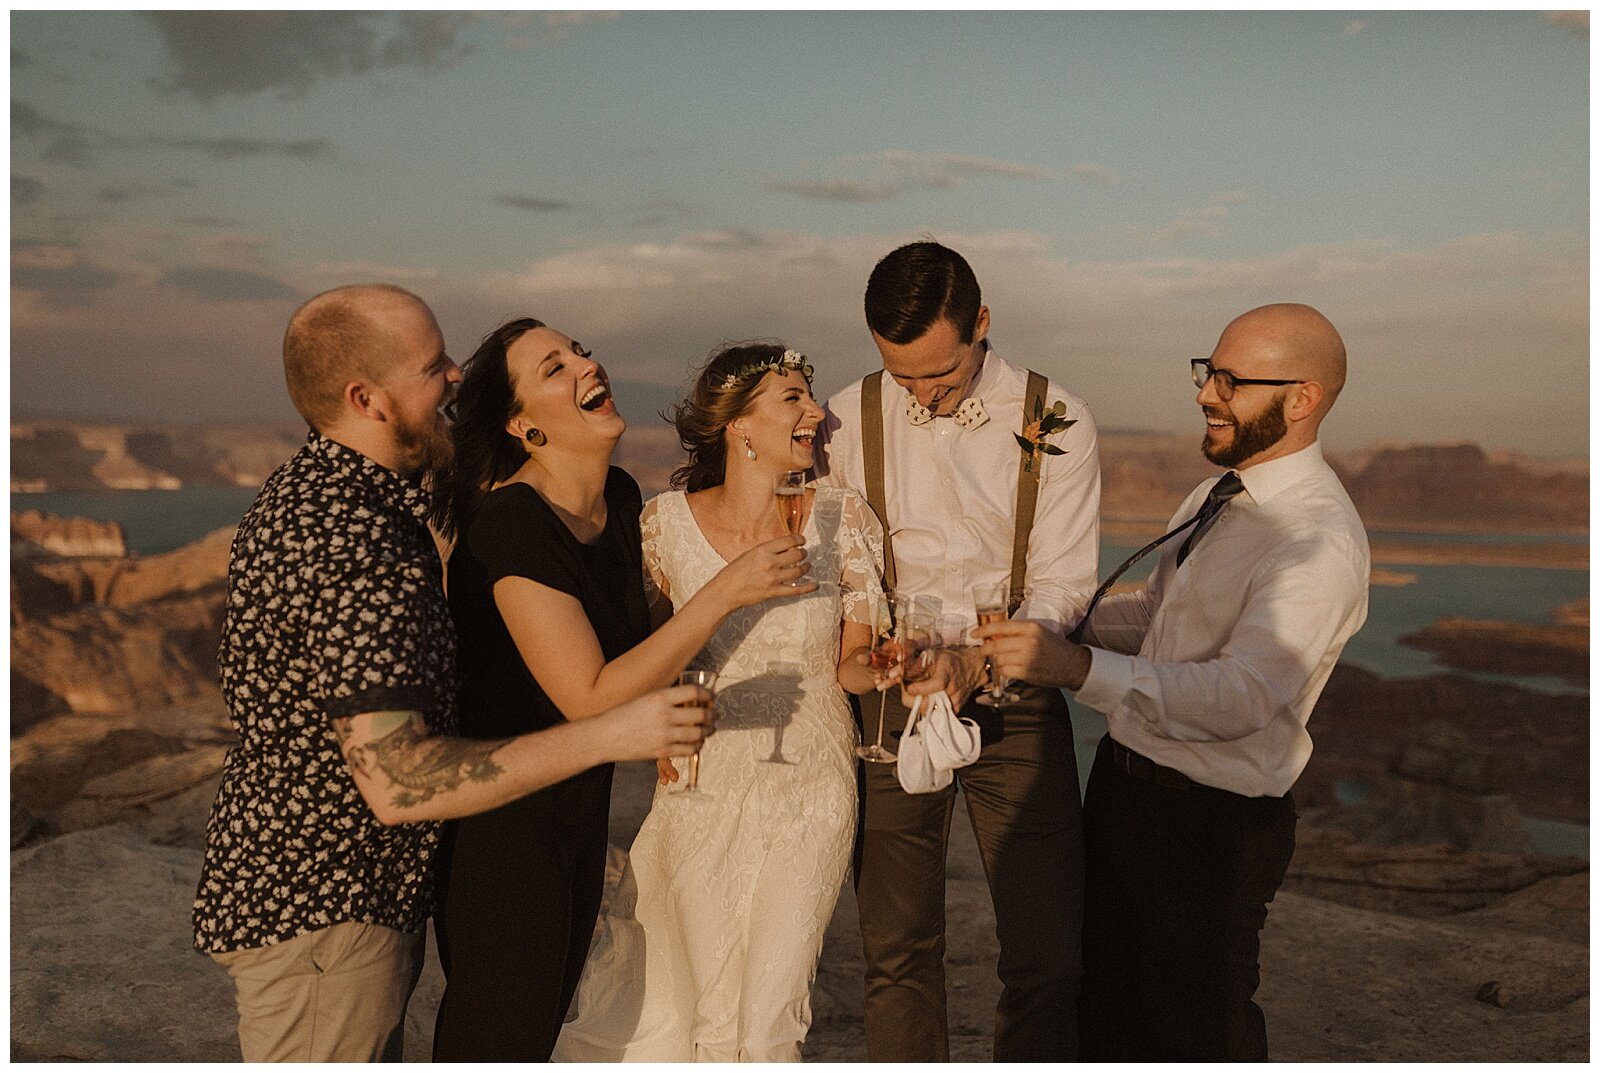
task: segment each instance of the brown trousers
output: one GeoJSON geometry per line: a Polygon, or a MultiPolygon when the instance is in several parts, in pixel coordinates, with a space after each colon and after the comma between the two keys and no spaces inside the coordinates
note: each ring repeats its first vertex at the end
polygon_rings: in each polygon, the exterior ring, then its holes
{"type": "MultiPolygon", "coordinates": [[[[1078,1058],[1077,1019],[1083,898],[1083,839],[1077,767],[1067,701],[1058,690],[1022,688],[1022,700],[997,711],[969,702],[960,715],[978,721],[983,733],[983,752],[974,764],[958,771],[954,785],[936,793],[909,796],[899,787],[893,764],[866,764],[857,850],[856,887],[866,963],[865,1012],[868,1058],[873,1061],[949,1061],[945,984],[945,860],[956,786],[962,789],[993,900],[999,944],[998,972],[1003,988],[995,1021],[995,1061],[1069,1061],[1078,1058]]],[[[904,726],[907,712],[894,689],[887,694],[885,743],[904,726]]],[[[878,699],[870,694],[860,703],[865,740],[877,732],[878,699]]]]}
{"type": "Polygon", "coordinates": [[[402,1061],[405,1008],[423,967],[424,933],[404,933],[381,925],[344,922],[268,946],[210,955],[231,974],[236,985],[241,1053],[245,1062],[402,1061]]]}

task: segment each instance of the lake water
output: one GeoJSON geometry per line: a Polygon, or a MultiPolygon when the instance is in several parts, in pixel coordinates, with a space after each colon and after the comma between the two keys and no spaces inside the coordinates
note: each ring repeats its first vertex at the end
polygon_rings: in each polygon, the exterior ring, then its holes
{"type": "MultiPolygon", "coordinates": [[[[1342,659],[1389,678],[1421,676],[1440,670],[1428,654],[1398,644],[1398,638],[1448,616],[1547,624],[1555,607],[1589,596],[1588,570],[1466,566],[1398,566],[1393,569],[1417,576],[1416,584],[1398,587],[1376,586],[1371,589],[1368,622],[1346,648],[1342,659]]],[[[146,555],[171,550],[223,526],[235,525],[254,499],[255,490],[190,488],[178,491],[60,492],[11,495],[12,509],[30,509],[117,522],[123,525],[130,551],[146,555]]],[[[1530,819],[1529,828],[1537,847],[1547,852],[1588,854],[1588,827],[1530,819]]],[[[1103,716],[1075,706],[1080,772],[1086,778],[1096,742],[1104,731],[1103,716]]],[[[1373,534],[1375,538],[1494,543],[1539,539],[1585,540],[1569,536],[1542,538],[1477,534],[1433,534],[1386,532],[1373,534]]],[[[1547,677],[1494,675],[1471,672],[1474,678],[1505,681],[1545,692],[1587,694],[1589,690],[1547,677]]],[[[1140,545],[1102,544],[1101,571],[1105,575],[1140,545]]],[[[1154,561],[1151,555],[1123,577],[1128,581],[1143,580],[1154,561]]]]}
{"type": "MultiPolygon", "coordinates": [[[[1342,659],[1388,677],[1422,676],[1440,669],[1427,653],[1397,644],[1397,639],[1447,616],[1547,624],[1555,607],[1589,596],[1589,571],[1514,567],[1453,566],[1396,566],[1392,568],[1418,577],[1415,584],[1397,587],[1377,586],[1371,590],[1368,622],[1346,648],[1342,659]]],[[[254,489],[189,488],[177,491],[100,491],[12,494],[12,507],[112,521],[122,524],[130,550],[143,556],[171,550],[221,527],[236,524],[254,499],[254,489]]],[[[1556,678],[1476,674],[1472,677],[1507,681],[1546,692],[1587,694],[1587,688],[1571,686],[1556,678]]],[[[1100,550],[1103,575],[1139,546],[1108,542],[1100,550]]],[[[1517,541],[1519,536],[1456,534],[1454,540],[1476,542],[1517,541]]],[[[1123,576],[1125,581],[1142,581],[1155,561],[1152,554],[1123,576]]],[[[1374,537],[1444,539],[1442,535],[1385,532],[1374,537]]]]}

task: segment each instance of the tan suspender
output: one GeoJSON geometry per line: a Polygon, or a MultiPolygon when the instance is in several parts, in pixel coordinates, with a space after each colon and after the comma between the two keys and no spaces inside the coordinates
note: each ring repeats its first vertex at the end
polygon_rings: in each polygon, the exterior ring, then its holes
{"type": "Polygon", "coordinates": [[[896,583],[896,571],[886,507],[882,413],[881,402],[881,373],[875,372],[862,379],[861,410],[863,461],[867,500],[878,517],[882,528],[885,565],[885,589],[892,592],[896,583]]]}
{"type": "MultiPolygon", "coordinates": [[[[1023,601],[1025,595],[1027,554],[1035,515],[1039,477],[1042,466],[1042,458],[1032,467],[1022,466],[1019,452],[1015,527],[1013,548],[1009,608],[1014,613],[1023,601]]],[[[1027,425],[1029,415],[1042,408],[1047,388],[1047,378],[1029,369],[1022,416],[1023,426],[1027,425]]]]}
{"type": "MultiPolygon", "coordinates": [[[[897,580],[886,503],[881,378],[881,372],[873,372],[861,381],[861,427],[864,477],[868,502],[878,517],[884,532],[885,584],[892,591],[897,580]]],[[[1026,585],[1026,561],[1036,507],[1040,466],[1029,469],[1022,466],[1019,453],[1016,513],[1011,570],[1010,609],[1014,612],[1022,602],[1026,585]]],[[[1027,425],[1027,415],[1043,404],[1048,384],[1046,378],[1029,370],[1023,410],[1023,427],[1027,425]]]]}

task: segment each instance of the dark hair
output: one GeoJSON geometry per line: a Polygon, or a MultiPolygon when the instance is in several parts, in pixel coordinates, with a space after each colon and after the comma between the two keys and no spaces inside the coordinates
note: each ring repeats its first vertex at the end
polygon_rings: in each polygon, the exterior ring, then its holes
{"type": "MultiPolygon", "coordinates": [[[[765,371],[759,375],[739,375],[747,367],[780,360],[787,349],[781,342],[748,341],[728,344],[712,352],[706,363],[697,370],[695,381],[688,396],[674,406],[666,417],[674,424],[682,447],[690,457],[671,474],[671,486],[693,492],[722,484],[725,478],[726,446],[724,432],[729,423],[747,412],[765,377],[765,371]],[[730,387],[727,378],[738,376],[730,387]]],[[[803,372],[809,385],[811,376],[803,372]]]]}
{"type": "Polygon", "coordinates": [[[864,303],[869,329],[894,345],[909,343],[921,337],[941,318],[950,320],[960,334],[961,343],[972,343],[982,297],[972,268],[960,254],[934,241],[921,241],[899,247],[881,259],[874,268],[867,283],[864,303]]]}
{"type": "Polygon", "coordinates": [[[430,518],[448,540],[465,530],[488,488],[512,474],[526,462],[527,452],[506,432],[505,425],[516,409],[516,396],[507,365],[507,349],[526,331],[546,327],[540,320],[523,317],[508,322],[490,332],[463,366],[463,379],[445,411],[452,422],[453,460],[434,478],[430,518]]]}

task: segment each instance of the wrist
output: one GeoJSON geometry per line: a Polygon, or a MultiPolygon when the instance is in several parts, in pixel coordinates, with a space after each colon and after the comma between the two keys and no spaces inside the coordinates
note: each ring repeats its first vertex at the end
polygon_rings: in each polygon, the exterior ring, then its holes
{"type": "Polygon", "coordinates": [[[1082,688],[1092,667],[1092,649],[1085,645],[1072,644],[1070,652],[1070,656],[1064,687],[1075,692],[1082,688]]]}

